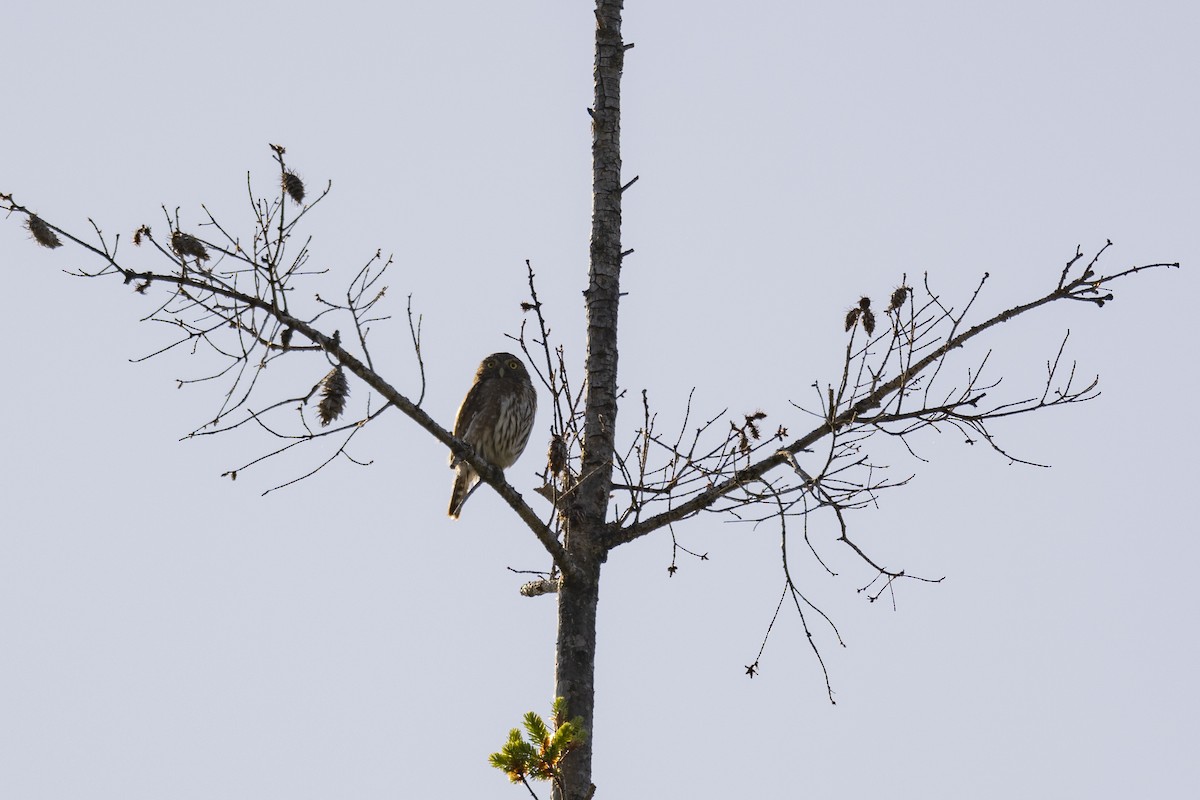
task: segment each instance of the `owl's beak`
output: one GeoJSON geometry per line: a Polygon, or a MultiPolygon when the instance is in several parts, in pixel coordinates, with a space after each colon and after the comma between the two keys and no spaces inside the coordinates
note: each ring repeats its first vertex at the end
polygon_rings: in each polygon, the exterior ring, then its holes
{"type": "Polygon", "coordinates": [[[506,372],[507,367],[503,364],[499,366],[499,377],[503,378],[506,372]]]}

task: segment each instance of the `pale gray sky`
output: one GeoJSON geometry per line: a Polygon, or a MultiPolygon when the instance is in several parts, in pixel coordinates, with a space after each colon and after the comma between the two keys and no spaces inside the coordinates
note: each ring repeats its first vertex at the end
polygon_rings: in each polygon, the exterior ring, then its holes
{"type": "MultiPolygon", "coordinates": [[[[615,552],[607,566],[601,604],[595,775],[600,797],[1122,797],[1175,795],[1197,784],[1196,512],[1195,326],[1200,119],[1195,101],[1200,13],[1192,2],[735,3],[626,0],[625,174],[642,178],[627,196],[621,382],[634,396],[646,387],[664,420],[677,420],[692,385],[703,412],[766,410],[773,424],[802,425],[786,400],[809,401],[812,382],[832,380],[844,344],[840,317],[861,292],[882,296],[907,272],[961,303],[985,270],[993,276],[978,308],[991,311],[1047,290],[1078,243],[1090,253],[1112,238],[1108,265],[1180,260],[1185,268],[1132,280],[1104,310],[1080,305],[1031,316],[987,339],[1011,397],[1027,397],[1067,328],[1081,374],[1101,373],[1104,396],[1090,404],[996,427],[1011,451],[1054,468],[1016,467],[951,433],[920,442],[927,465],[897,456],[892,468],[917,480],[849,519],[859,537],[891,565],[948,577],[942,585],[902,584],[895,612],[854,592],[870,576],[835,544],[832,519],[813,532],[842,577],[805,570],[808,592],[840,625],[846,650],[816,625],[839,704],[831,707],[794,615],[783,614],[754,681],[746,678],[781,588],[777,533],[701,518],[678,528],[683,545],[711,555],[668,580],[670,538],[655,536],[615,552]]],[[[258,495],[326,457],[315,447],[244,472],[235,484],[218,476],[273,446],[255,433],[177,443],[218,407],[216,387],[174,388],[204,365],[181,354],[133,366],[170,334],[137,321],[153,304],[116,282],[84,282],[59,272],[91,263],[73,250],[43,251],[12,221],[0,222],[0,265],[5,275],[4,532],[0,537],[0,796],[38,799],[524,797],[485,762],[523,712],[551,701],[554,602],[519,598],[514,569],[544,568],[542,550],[486,489],[475,495],[458,524],[444,517],[451,478],[442,448],[396,413],[366,431],[354,452],[372,467],[335,466],[291,491],[258,495]]],[[[273,179],[268,142],[281,142],[312,187],[332,178],[335,192],[312,219],[315,261],[336,288],[378,248],[396,253],[392,312],[411,294],[425,321],[429,412],[448,426],[476,363],[519,326],[526,257],[534,262],[556,331],[578,365],[590,200],[591,5],[550,1],[503,3],[23,3],[6,7],[0,37],[5,63],[0,188],[63,226],[86,232],[88,216],[125,239],[142,222],[162,227],[161,204],[198,221],[201,203],[245,231],[245,171],[266,188],[273,179]]],[[[401,319],[376,333],[380,369],[399,388],[416,386],[401,319]]],[[[542,449],[537,440],[509,477],[527,493],[542,449]]],[[[631,432],[641,417],[628,405],[620,422],[631,432]]]]}

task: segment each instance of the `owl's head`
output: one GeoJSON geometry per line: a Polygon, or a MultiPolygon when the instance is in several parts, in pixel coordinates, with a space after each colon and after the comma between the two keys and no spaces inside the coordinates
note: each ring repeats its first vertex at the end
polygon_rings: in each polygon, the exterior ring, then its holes
{"type": "Polygon", "coordinates": [[[528,374],[526,368],[521,359],[510,353],[500,352],[488,356],[481,363],[476,374],[476,381],[493,378],[528,379],[528,374]]]}

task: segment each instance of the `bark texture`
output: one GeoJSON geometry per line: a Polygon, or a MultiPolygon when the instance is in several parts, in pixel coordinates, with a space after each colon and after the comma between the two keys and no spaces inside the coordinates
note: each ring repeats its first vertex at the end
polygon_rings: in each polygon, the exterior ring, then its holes
{"type": "Polygon", "coordinates": [[[563,767],[564,787],[554,787],[558,800],[582,800],[590,796],[594,729],[593,723],[597,609],[601,566],[606,550],[606,517],[611,486],[617,399],[617,329],[620,288],[621,230],[620,83],[625,48],[621,36],[622,0],[596,0],[595,93],[593,111],[593,207],[588,286],[585,292],[587,327],[585,423],[580,482],[566,514],[568,522],[565,546],[570,567],[559,593],[559,619],[556,661],[556,695],[565,698],[568,715],[582,717],[589,736],[586,744],[570,755],[563,767]]]}

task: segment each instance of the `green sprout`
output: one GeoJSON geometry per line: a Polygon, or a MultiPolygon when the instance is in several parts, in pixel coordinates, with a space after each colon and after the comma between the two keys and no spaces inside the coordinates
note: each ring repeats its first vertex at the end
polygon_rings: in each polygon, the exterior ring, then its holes
{"type": "Polygon", "coordinates": [[[523,716],[525,735],[517,728],[510,730],[507,740],[501,750],[488,756],[490,764],[505,773],[511,782],[524,784],[533,793],[528,780],[553,780],[563,794],[561,766],[570,753],[585,741],[587,734],[581,717],[567,720],[565,699],[558,697],[552,703],[553,733],[541,716],[531,710],[523,716]]]}

